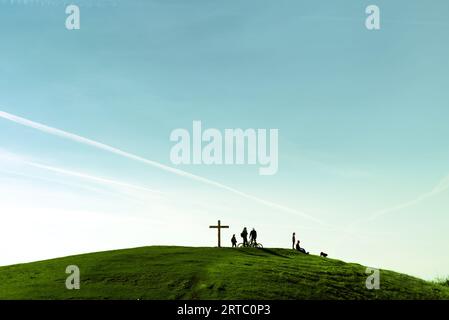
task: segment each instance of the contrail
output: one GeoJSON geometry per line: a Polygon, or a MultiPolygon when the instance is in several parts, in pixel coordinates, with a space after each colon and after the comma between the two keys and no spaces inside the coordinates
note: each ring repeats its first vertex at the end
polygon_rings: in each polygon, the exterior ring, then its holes
{"type": "Polygon", "coordinates": [[[127,183],[115,180],[94,176],[87,174],[50,166],[28,161],[23,161],[23,163],[37,168],[46,170],[65,175],[67,175],[94,181],[100,183],[110,185],[116,185],[116,186],[128,188],[147,192],[159,195],[162,195],[162,192],[148,188],[127,183]]]}
{"type": "MultiPolygon", "coordinates": [[[[441,193],[449,189],[449,174],[439,181],[439,182],[434,188],[427,192],[423,193],[412,199],[408,201],[386,208],[376,211],[366,218],[359,219],[351,223],[341,230],[341,231],[347,235],[351,235],[353,233],[352,230],[355,226],[375,220],[383,216],[388,215],[406,208],[414,205],[422,201],[432,197],[441,193]]],[[[341,243],[344,239],[347,236],[336,239],[336,243],[341,243]]]]}
{"type": "Polygon", "coordinates": [[[23,118],[0,110],[0,117],[13,122],[41,131],[53,135],[97,148],[130,159],[155,167],[168,172],[216,187],[230,192],[250,200],[257,202],[266,206],[286,212],[298,215],[304,218],[319,224],[324,225],[324,222],[307,214],[291,208],[269,201],[257,197],[215,181],[177,169],[171,167],[152,160],[147,159],[100,142],[95,141],[75,134],[52,127],[23,118]]]}
{"type": "Polygon", "coordinates": [[[366,218],[359,219],[351,223],[345,228],[342,230],[345,232],[349,232],[349,229],[353,228],[353,227],[362,223],[366,223],[372,221],[381,217],[401,210],[414,205],[418,203],[441,193],[449,189],[449,174],[439,181],[439,182],[434,188],[427,192],[421,194],[416,197],[415,198],[405,202],[386,208],[376,211],[366,218]]]}
{"type": "Polygon", "coordinates": [[[93,181],[101,184],[110,185],[128,188],[146,192],[159,196],[163,195],[163,192],[145,187],[111,179],[96,176],[85,173],[74,171],[52,166],[50,166],[39,163],[33,161],[27,160],[23,158],[9,153],[5,153],[0,151],[0,159],[5,159],[13,161],[16,163],[18,162],[33,167],[44,170],[49,171],[68,176],[71,176],[84,179],[93,181]]]}
{"type": "Polygon", "coordinates": [[[432,197],[445,191],[449,188],[449,175],[445,176],[433,189],[418,196],[416,198],[392,207],[383,209],[376,212],[366,219],[365,221],[370,221],[380,217],[387,214],[409,207],[418,203],[428,198],[432,197]]]}

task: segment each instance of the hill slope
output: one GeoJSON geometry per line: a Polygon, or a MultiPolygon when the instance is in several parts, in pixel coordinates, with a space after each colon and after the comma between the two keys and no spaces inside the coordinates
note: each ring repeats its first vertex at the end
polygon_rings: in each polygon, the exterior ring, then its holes
{"type": "Polygon", "coordinates": [[[311,255],[304,255],[288,249],[249,249],[170,247],[144,247],[140,248],[94,253],[0,268],[0,299],[449,299],[449,288],[405,275],[389,271],[381,270],[380,290],[367,290],[365,286],[366,274],[363,266],[311,255]],[[77,265],[81,272],[81,290],[66,290],[65,285],[66,275],[65,270],[68,265],[77,265]]]}

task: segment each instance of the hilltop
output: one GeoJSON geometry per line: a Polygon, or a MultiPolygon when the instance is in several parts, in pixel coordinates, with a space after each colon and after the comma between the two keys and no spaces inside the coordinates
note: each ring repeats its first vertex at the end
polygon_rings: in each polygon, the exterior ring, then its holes
{"type": "Polygon", "coordinates": [[[86,254],[11,266],[0,267],[0,299],[449,299],[449,287],[391,271],[381,270],[380,290],[366,290],[365,283],[367,276],[364,266],[312,255],[306,255],[287,249],[250,249],[174,247],[154,246],[86,254]],[[68,276],[65,272],[67,265],[78,265],[81,275],[81,290],[66,290],[65,281],[68,276]]]}

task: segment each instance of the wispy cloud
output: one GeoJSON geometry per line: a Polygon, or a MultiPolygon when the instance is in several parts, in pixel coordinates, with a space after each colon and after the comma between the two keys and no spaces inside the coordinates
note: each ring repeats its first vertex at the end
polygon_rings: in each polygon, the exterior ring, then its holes
{"type": "Polygon", "coordinates": [[[392,206],[376,211],[368,216],[368,217],[357,220],[348,225],[343,231],[345,233],[350,233],[352,228],[363,223],[365,224],[380,218],[400,211],[409,207],[411,207],[423,201],[438,195],[448,190],[449,188],[449,175],[447,175],[436,184],[430,191],[423,193],[408,201],[403,202],[396,205],[392,206]]]}
{"type": "Polygon", "coordinates": [[[414,205],[420,202],[437,195],[449,189],[449,175],[448,175],[441,180],[440,180],[438,184],[431,190],[422,194],[411,200],[401,203],[397,205],[380,210],[372,214],[366,219],[362,220],[367,222],[381,217],[388,214],[393,213],[414,205]]]}
{"type": "Polygon", "coordinates": [[[133,160],[137,161],[173,174],[184,177],[218,188],[228,191],[242,197],[259,203],[268,207],[300,216],[310,221],[317,223],[321,225],[326,225],[323,221],[301,211],[257,197],[221,183],[171,167],[155,161],[147,159],[100,142],[93,140],[62,130],[39,123],[26,119],[0,110],[0,118],[8,120],[46,133],[87,145],[133,160]]]}
{"type": "Polygon", "coordinates": [[[19,163],[43,170],[44,170],[59,174],[78,178],[102,184],[103,185],[121,187],[145,192],[150,193],[154,196],[160,196],[163,194],[161,191],[125,182],[93,175],[77,171],[69,170],[53,166],[46,165],[33,161],[31,161],[21,156],[0,150],[0,159],[10,161],[15,163],[19,163]]]}

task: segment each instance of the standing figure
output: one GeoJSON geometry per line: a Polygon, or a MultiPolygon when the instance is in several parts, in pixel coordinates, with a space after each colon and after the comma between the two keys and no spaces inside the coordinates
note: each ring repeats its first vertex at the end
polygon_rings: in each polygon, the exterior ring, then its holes
{"type": "Polygon", "coordinates": [[[247,238],[248,234],[247,229],[245,226],[241,234],[241,236],[243,239],[243,245],[244,247],[248,246],[248,242],[247,238]]]}
{"type": "Polygon", "coordinates": [[[231,239],[232,247],[237,247],[237,241],[234,233],[231,239]]]}
{"type": "Polygon", "coordinates": [[[295,236],[295,232],[293,232],[292,239],[292,249],[295,249],[295,243],[296,237],[295,236]]]}
{"type": "Polygon", "coordinates": [[[250,233],[250,244],[253,245],[257,245],[256,238],[257,240],[257,233],[255,229],[253,228],[251,232],[250,233]]]}

